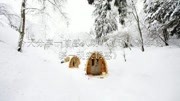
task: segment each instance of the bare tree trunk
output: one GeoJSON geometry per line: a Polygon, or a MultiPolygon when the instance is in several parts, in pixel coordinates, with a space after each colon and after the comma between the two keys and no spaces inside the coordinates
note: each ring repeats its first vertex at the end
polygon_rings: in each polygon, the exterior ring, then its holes
{"type": "Polygon", "coordinates": [[[163,36],[165,45],[168,46],[169,44],[168,43],[169,35],[167,31],[167,29],[163,29],[163,36]]]}
{"type": "Polygon", "coordinates": [[[133,7],[135,12],[135,15],[133,12],[133,16],[134,16],[137,23],[138,29],[140,35],[141,45],[141,49],[143,53],[145,51],[144,46],[143,38],[142,33],[140,26],[140,22],[139,17],[137,11],[137,10],[133,1],[134,0],[131,0],[132,2],[133,7]]]}
{"type": "Polygon", "coordinates": [[[24,0],[22,1],[21,12],[21,19],[19,31],[20,34],[18,46],[18,51],[21,52],[22,50],[22,46],[25,33],[25,25],[26,17],[25,10],[26,4],[26,0],[24,0]]]}
{"type": "MultiPolygon", "coordinates": [[[[141,39],[141,49],[144,52],[144,43],[143,43],[143,36],[142,36],[142,31],[141,31],[139,20],[137,21],[138,29],[139,30],[140,38],[141,39]]],[[[138,18],[139,19],[139,18],[138,18]]]]}
{"type": "Polygon", "coordinates": [[[127,61],[126,58],[125,49],[123,49],[123,56],[125,63],[127,61]]]}

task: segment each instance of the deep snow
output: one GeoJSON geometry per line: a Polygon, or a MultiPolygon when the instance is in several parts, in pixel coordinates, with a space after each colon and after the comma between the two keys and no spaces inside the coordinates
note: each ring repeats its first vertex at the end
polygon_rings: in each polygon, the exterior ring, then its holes
{"type": "Polygon", "coordinates": [[[180,55],[180,48],[176,47],[155,47],[147,48],[143,54],[138,48],[132,48],[132,50],[126,50],[126,54],[127,62],[123,62],[122,52],[117,50],[117,55],[116,59],[107,61],[108,66],[109,74],[103,79],[96,77],[91,77],[86,75],[84,70],[86,62],[85,60],[81,61],[81,65],[79,69],[69,69],[67,64],[61,64],[58,59],[53,52],[49,51],[45,51],[41,49],[37,48],[25,48],[23,53],[18,53],[14,48],[7,44],[0,42],[0,101],[179,101],[180,99],[180,69],[179,65],[180,55]]]}

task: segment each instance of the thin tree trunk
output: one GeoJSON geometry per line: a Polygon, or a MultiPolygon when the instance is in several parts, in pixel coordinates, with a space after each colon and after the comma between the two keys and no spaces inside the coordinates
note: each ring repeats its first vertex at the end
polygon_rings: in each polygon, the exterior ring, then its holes
{"type": "Polygon", "coordinates": [[[169,37],[169,33],[168,35],[167,29],[163,29],[163,32],[164,42],[166,46],[169,46],[168,41],[169,37]]]}
{"type": "Polygon", "coordinates": [[[21,22],[19,32],[20,34],[18,46],[18,51],[21,52],[22,50],[22,46],[25,33],[25,25],[26,17],[25,10],[26,4],[26,0],[24,0],[22,1],[21,14],[21,22]]]}
{"type": "Polygon", "coordinates": [[[141,44],[141,49],[143,53],[145,51],[144,46],[143,38],[142,33],[140,26],[140,23],[138,14],[135,6],[133,1],[132,1],[134,8],[135,12],[134,16],[137,23],[138,28],[140,36],[141,44]]]}
{"type": "Polygon", "coordinates": [[[142,33],[139,22],[139,20],[137,21],[139,33],[140,34],[141,44],[141,48],[144,53],[144,45],[142,33]]]}
{"type": "Polygon", "coordinates": [[[125,49],[123,49],[123,57],[125,62],[126,62],[126,58],[125,49]]]}

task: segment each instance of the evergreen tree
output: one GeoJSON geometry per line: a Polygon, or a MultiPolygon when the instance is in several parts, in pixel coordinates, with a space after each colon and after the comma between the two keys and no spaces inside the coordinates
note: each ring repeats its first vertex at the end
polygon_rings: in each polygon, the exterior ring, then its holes
{"type": "Polygon", "coordinates": [[[117,30],[118,27],[117,26],[116,18],[115,17],[115,13],[114,15],[112,9],[111,11],[111,6],[109,2],[110,1],[103,0],[99,0],[101,1],[97,1],[95,4],[96,9],[94,10],[93,14],[96,18],[95,19],[95,27],[96,37],[97,39],[102,37],[103,34],[104,36],[108,34],[109,33],[113,32],[113,31],[117,30]]]}
{"type": "Polygon", "coordinates": [[[91,4],[95,6],[95,10],[94,10],[93,14],[95,17],[94,28],[95,26],[94,30],[96,34],[96,39],[99,39],[103,37],[101,36],[105,36],[110,33],[118,29],[116,18],[116,14],[113,12],[111,2],[113,1],[111,0],[88,0],[88,3],[91,4]]]}
{"type": "Polygon", "coordinates": [[[119,22],[123,25],[125,24],[125,20],[124,19],[127,15],[127,4],[126,0],[115,0],[114,4],[117,8],[118,7],[119,18],[119,22]]]}
{"type": "Polygon", "coordinates": [[[180,38],[180,5],[180,1],[174,0],[156,0],[152,1],[148,0],[145,0],[144,4],[145,2],[144,10],[146,14],[146,21],[147,21],[149,25],[149,29],[154,33],[157,34],[162,33],[162,34],[158,36],[162,39],[166,46],[167,44],[168,46],[168,42],[170,35],[177,35],[178,38],[180,38]]]}

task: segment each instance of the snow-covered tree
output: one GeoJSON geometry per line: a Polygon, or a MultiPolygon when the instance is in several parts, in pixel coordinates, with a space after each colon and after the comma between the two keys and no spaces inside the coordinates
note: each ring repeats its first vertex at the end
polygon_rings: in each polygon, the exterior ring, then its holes
{"type": "Polygon", "coordinates": [[[95,27],[96,37],[97,39],[102,37],[104,34],[104,36],[108,34],[109,33],[113,32],[113,31],[117,30],[117,25],[115,13],[114,15],[112,10],[111,12],[111,7],[109,2],[104,0],[100,0],[100,1],[95,2],[95,6],[96,8],[93,13],[96,18],[95,19],[95,27]]]}
{"type": "Polygon", "coordinates": [[[22,51],[22,46],[25,33],[26,25],[26,16],[27,12],[32,11],[30,12],[37,11],[40,13],[44,13],[43,12],[46,8],[47,4],[51,5],[54,9],[55,10],[57,10],[64,18],[68,18],[66,17],[64,12],[62,12],[62,8],[61,10],[62,5],[65,0],[37,0],[39,1],[41,6],[43,7],[39,9],[40,8],[28,8],[27,6],[27,2],[30,0],[22,0],[21,9],[20,25],[19,30],[20,35],[18,45],[18,51],[22,51]]]}
{"type": "Polygon", "coordinates": [[[101,37],[108,35],[106,34],[112,33],[112,32],[117,30],[118,28],[117,22],[116,19],[116,14],[117,16],[116,11],[115,13],[112,9],[112,0],[88,0],[89,5],[90,4],[93,4],[95,7],[95,11],[94,9],[93,15],[95,16],[94,29],[95,35],[97,40],[99,40],[98,42],[101,41],[101,43],[104,39],[101,37]],[[103,40],[100,40],[101,38],[103,40]]]}
{"type": "Polygon", "coordinates": [[[138,13],[137,8],[135,4],[134,0],[129,0],[131,1],[129,5],[130,6],[130,10],[129,13],[132,14],[134,19],[136,23],[137,29],[139,33],[140,39],[141,49],[143,53],[145,49],[144,48],[144,43],[142,30],[140,22],[139,14],[138,13]]]}
{"type": "Polygon", "coordinates": [[[178,0],[145,0],[145,3],[144,10],[146,14],[146,21],[148,22],[149,26],[148,26],[152,33],[153,34],[157,35],[165,44],[166,45],[168,45],[168,41],[170,36],[175,35],[179,38],[180,38],[180,5],[180,1],[178,0]]]}
{"type": "Polygon", "coordinates": [[[117,8],[118,7],[119,18],[119,22],[123,25],[125,24],[125,20],[124,19],[127,15],[127,1],[125,0],[115,0],[114,4],[117,8]]]}
{"type": "MultiPolygon", "coordinates": [[[[7,5],[6,5],[2,3],[0,3],[0,16],[5,16],[3,17],[9,18],[8,15],[9,13],[7,9],[7,5]]],[[[1,21],[0,21],[1,24],[3,22],[1,21]]]]}
{"type": "Polygon", "coordinates": [[[19,24],[16,24],[19,22],[19,18],[20,18],[18,15],[11,11],[9,6],[3,3],[0,3],[0,15],[1,17],[6,19],[7,20],[2,20],[4,19],[0,20],[0,23],[6,23],[12,28],[16,30],[18,30],[19,24]]]}
{"type": "MultiPolygon", "coordinates": [[[[116,6],[118,9],[119,17],[119,21],[123,26],[125,24],[125,20],[124,19],[127,15],[127,1],[125,0],[107,0],[107,3],[108,2],[112,2],[115,3],[111,5],[108,3],[107,5],[109,10],[111,10],[111,6],[116,6]]],[[[93,4],[96,0],[88,0],[89,5],[90,4],[93,4]]],[[[106,0],[103,0],[105,1],[106,1],[106,0]]]]}

